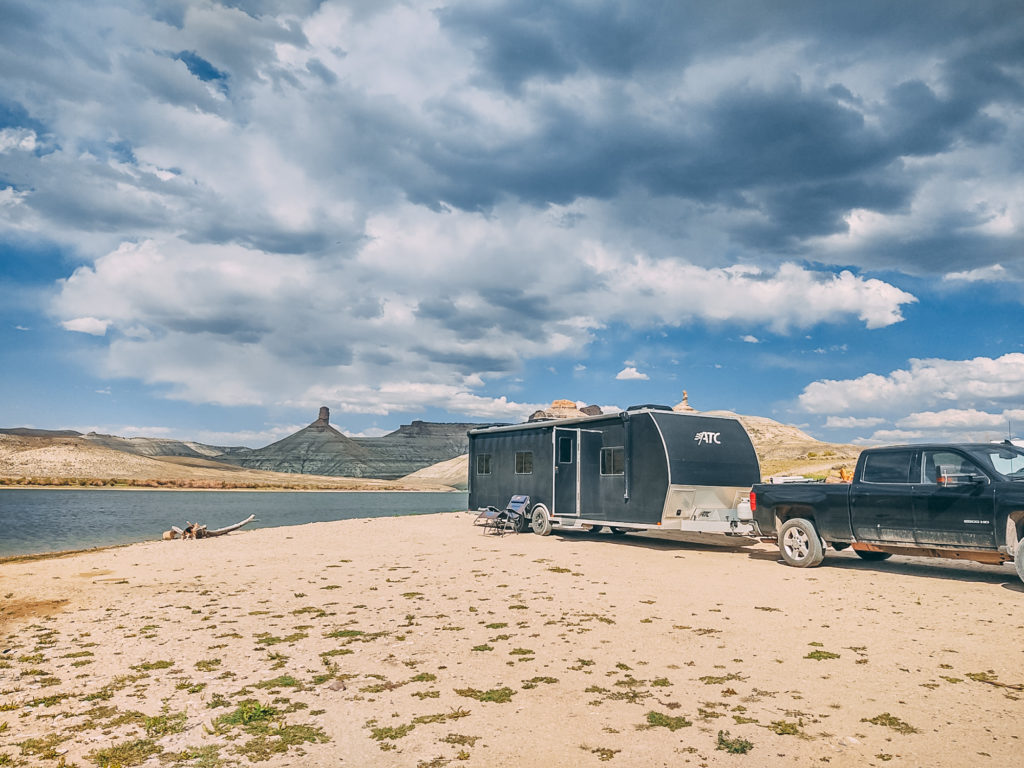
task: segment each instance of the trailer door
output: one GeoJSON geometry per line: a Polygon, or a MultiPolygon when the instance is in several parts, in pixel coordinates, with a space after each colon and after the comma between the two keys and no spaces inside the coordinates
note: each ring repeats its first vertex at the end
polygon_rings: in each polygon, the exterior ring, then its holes
{"type": "Polygon", "coordinates": [[[554,472],[553,515],[562,516],[579,516],[579,464],[578,460],[579,430],[564,428],[554,428],[554,453],[555,465],[554,472]]]}
{"type": "Polygon", "coordinates": [[[554,428],[555,451],[554,491],[553,495],[554,507],[552,515],[580,517],[582,511],[588,516],[597,511],[599,460],[602,437],[599,431],[564,428],[554,428]]]}

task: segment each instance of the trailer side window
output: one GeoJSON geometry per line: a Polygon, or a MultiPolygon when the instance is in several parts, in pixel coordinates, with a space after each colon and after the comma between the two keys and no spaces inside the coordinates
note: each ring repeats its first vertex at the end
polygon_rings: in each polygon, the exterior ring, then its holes
{"type": "Polygon", "coordinates": [[[487,475],[491,474],[491,454],[479,454],[477,457],[477,464],[476,475],[487,475]]]}
{"type": "Polygon", "coordinates": [[[533,470],[533,452],[529,451],[515,453],[515,474],[532,474],[533,470]]]}
{"type": "Polygon", "coordinates": [[[601,475],[624,475],[624,454],[623,447],[609,447],[601,449],[600,466],[601,475]]]}
{"type": "Polygon", "coordinates": [[[573,459],[573,441],[571,437],[560,437],[558,447],[558,463],[572,463],[573,459]]]}

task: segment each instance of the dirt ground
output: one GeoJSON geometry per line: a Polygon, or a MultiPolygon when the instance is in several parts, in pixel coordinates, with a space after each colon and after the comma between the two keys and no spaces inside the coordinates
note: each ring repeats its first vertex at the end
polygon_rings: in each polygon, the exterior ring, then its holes
{"type": "Polygon", "coordinates": [[[1024,589],[1011,568],[896,557],[881,563],[862,562],[850,552],[829,553],[822,568],[787,568],[769,544],[730,549],[602,534],[484,536],[465,512],[430,516],[348,521],[239,532],[217,539],[145,543],[64,557],[0,563],[0,765],[84,766],[527,766],[1003,766],[1020,764],[1024,685],[1024,589]]]}

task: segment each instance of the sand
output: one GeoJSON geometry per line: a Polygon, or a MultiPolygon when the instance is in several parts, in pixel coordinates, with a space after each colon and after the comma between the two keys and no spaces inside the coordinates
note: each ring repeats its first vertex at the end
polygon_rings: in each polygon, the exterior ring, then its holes
{"type": "Polygon", "coordinates": [[[1011,568],[896,557],[884,563],[863,563],[850,553],[830,553],[822,567],[805,571],[784,566],[770,544],[732,550],[606,534],[484,536],[465,512],[431,516],[358,520],[239,532],[207,541],[146,543],[56,558],[0,564],[0,765],[523,766],[809,766],[944,766],[1021,764],[1023,588],[1011,568]]]}

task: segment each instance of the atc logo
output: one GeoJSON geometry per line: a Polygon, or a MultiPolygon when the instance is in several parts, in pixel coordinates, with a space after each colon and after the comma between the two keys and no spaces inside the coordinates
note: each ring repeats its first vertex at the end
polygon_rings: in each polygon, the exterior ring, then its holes
{"type": "Polygon", "coordinates": [[[709,445],[711,444],[720,445],[720,432],[714,432],[707,431],[696,433],[693,440],[699,444],[697,445],[709,445]]]}

